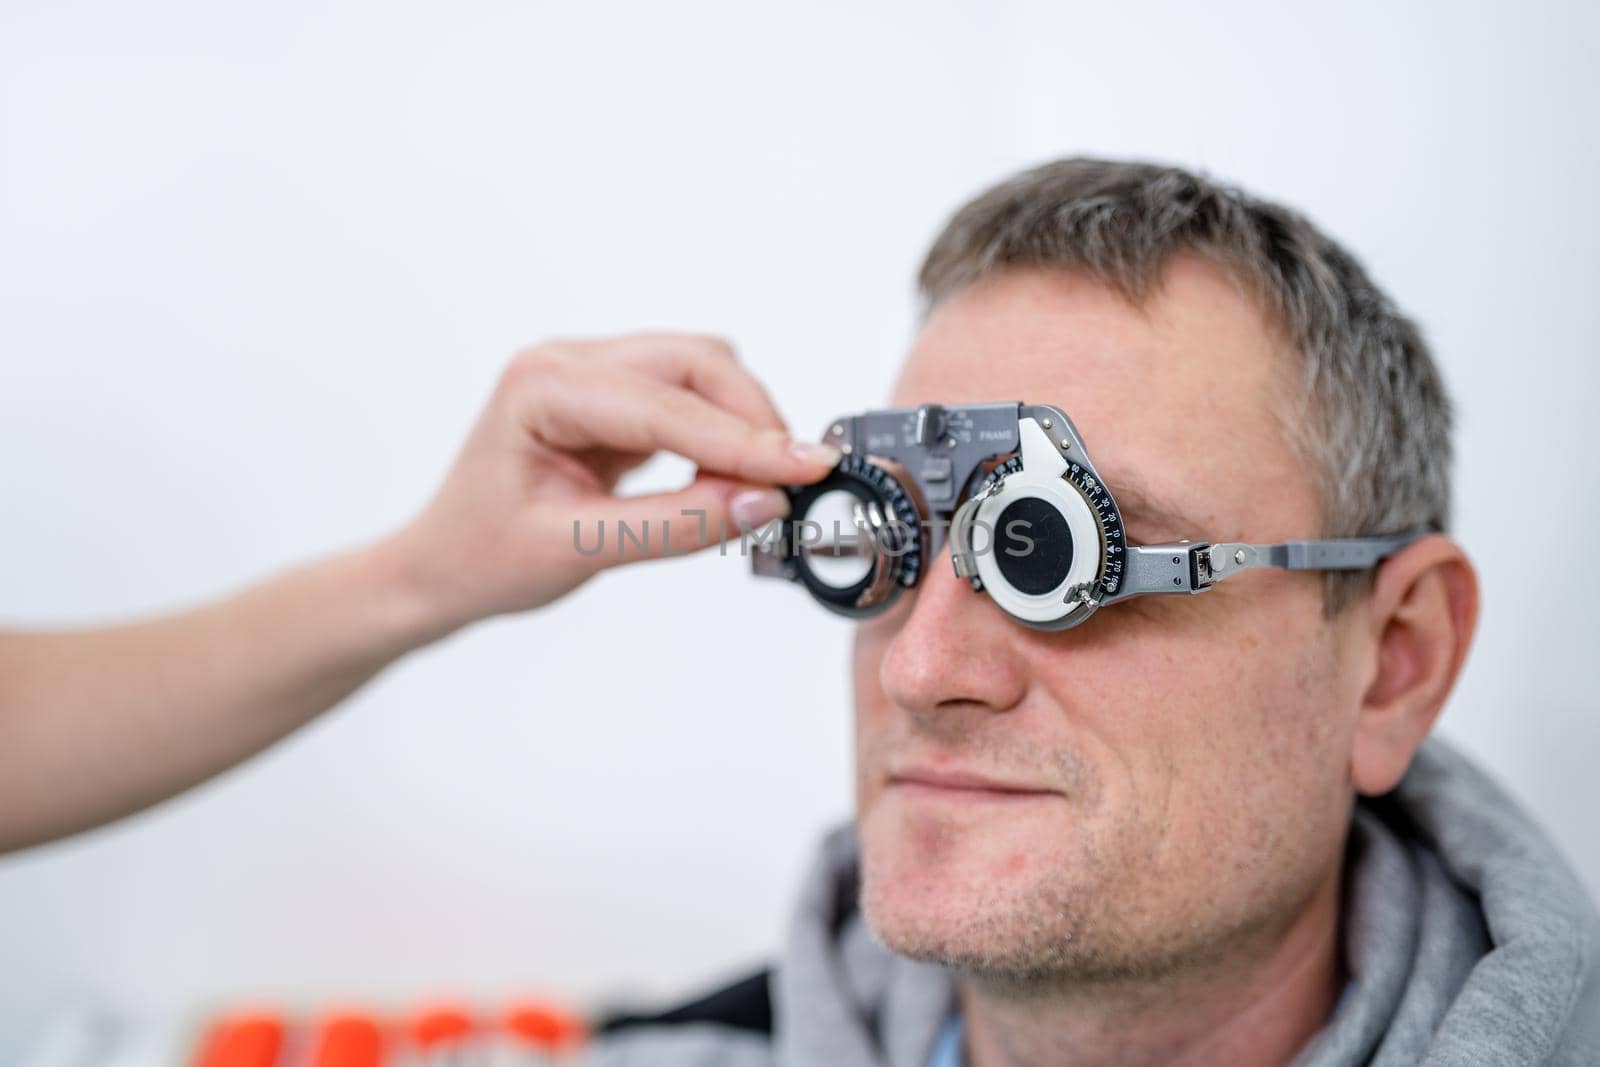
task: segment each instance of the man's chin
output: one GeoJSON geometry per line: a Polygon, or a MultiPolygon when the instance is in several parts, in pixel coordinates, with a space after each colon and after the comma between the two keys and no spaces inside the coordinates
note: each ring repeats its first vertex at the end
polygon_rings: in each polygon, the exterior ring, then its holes
{"type": "MultiPolygon", "coordinates": [[[[861,909],[869,929],[883,945],[902,955],[953,966],[982,968],[1010,955],[1019,927],[1037,929],[1039,917],[1028,914],[1047,901],[1045,862],[1050,853],[1031,848],[1022,827],[997,827],[978,822],[912,818],[881,806],[859,826],[862,864],[861,909]]],[[[1059,917],[1058,904],[1049,907],[1059,917]]]]}
{"type": "Polygon", "coordinates": [[[1011,804],[963,803],[886,794],[861,819],[857,828],[864,863],[920,896],[953,896],[969,903],[974,896],[1003,896],[1048,877],[1046,866],[1069,852],[1076,829],[1059,797],[1011,804]]]}

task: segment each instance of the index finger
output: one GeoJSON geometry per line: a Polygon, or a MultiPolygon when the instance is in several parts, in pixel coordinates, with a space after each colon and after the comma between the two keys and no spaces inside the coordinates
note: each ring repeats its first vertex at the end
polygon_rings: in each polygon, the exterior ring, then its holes
{"type": "Polygon", "coordinates": [[[641,370],[664,383],[690,389],[720,407],[739,415],[755,426],[787,431],[787,426],[761,382],[741,364],[732,345],[720,337],[683,333],[652,332],[626,335],[596,344],[595,355],[641,370]]]}
{"type": "Polygon", "coordinates": [[[649,454],[664,448],[683,456],[705,469],[757,484],[807,483],[816,480],[840,460],[840,450],[822,443],[796,440],[781,429],[755,425],[686,388],[663,384],[650,376],[603,365],[578,362],[530,380],[517,407],[525,429],[548,444],[566,451],[597,447],[649,454]]]}

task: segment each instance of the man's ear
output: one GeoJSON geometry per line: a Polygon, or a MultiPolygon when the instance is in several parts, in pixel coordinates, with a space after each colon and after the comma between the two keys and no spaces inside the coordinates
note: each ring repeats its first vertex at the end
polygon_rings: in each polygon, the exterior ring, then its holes
{"type": "Polygon", "coordinates": [[[1351,773],[1355,789],[1362,795],[1378,795],[1395,788],[1443,706],[1457,678],[1475,630],[1479,603],[1477,573],[1461,548],[1448,537],[1435,534],[1420,539],[1385,561],[1378,569],[1370,595],[1351,608],[1365,614],[1365,638],[1373,643],[1370,670],[1352,740],[1351,773]]]}

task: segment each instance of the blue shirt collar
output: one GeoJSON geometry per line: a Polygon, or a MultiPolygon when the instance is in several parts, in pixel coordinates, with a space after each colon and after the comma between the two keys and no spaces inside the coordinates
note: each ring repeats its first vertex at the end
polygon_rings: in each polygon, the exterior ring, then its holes
{"type": "Polygon", "coordinates": [[[948,1016],[939,1034],[927,1067],[965,1067],[965,1060],[963,1052],[963,1040],[964,1032],[962,1019],[958,1010],[948,1016]]]}
{"type": "MultiPolygon", "coordinates": [[[[948,1016],[941,1029],[927,1067],[967,1067],[963,1050],[964,1029],[961,1014],[956,1009],[948,1016]]],[[[1336,1017],[1347,1000],[1356,981],[1352,977],[1342,989],[1331,1017],[1336,1017]]]]}

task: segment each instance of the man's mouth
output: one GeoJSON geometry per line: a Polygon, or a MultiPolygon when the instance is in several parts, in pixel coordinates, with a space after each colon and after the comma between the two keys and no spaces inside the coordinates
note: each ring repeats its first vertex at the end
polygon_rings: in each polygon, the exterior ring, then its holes
{"type": "Polygon", "coordinates": [[[905,795],[957,801],[990,801],[1003,802],[1059,796],[1056,791],[964,770],[946,768],[906,767],[890,773],[887,781],[888,789],[905,795]]]}

